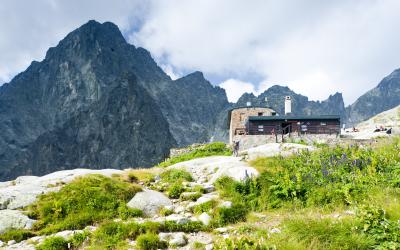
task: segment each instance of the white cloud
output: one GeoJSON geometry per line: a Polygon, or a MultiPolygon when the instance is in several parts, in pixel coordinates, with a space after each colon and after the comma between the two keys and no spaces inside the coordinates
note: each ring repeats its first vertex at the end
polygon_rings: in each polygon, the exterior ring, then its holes
{"type": "Polygon", "coordinates": [[[242,94],[247,93],[252,93],[256,92],[255,89],[254,85],[250,83],[241,81],[236,79],[229,79],[219,84],[219,86],[225,89],[227,94],[228,101],[231,102],[235,102],[239,99],[242,94]]]}
{"type": "Polygon", "coordinates": [[[130,40],[147,48],[158,58],[166,58],[174,67],[187,70],[201,70],[207,73],[248,80],[242,77],[253,73],[262,76],[265,87],[275,84],[286,85],[295,90],[314,99],[323,99],[338,91],[344,93],[345,101],[349,103],[369,89],[375,86],[386,75],[399,66],[400,33],[395,32],[400,21],[400,2],[395,0],[376,1],[372,0],[358,1],[317,1],[313,0],[293,1],[274,1],[206,0],[202,1],[192,0],[170,0],[168,1],[156,1],[140,31],[131,35],[130,40]]]}

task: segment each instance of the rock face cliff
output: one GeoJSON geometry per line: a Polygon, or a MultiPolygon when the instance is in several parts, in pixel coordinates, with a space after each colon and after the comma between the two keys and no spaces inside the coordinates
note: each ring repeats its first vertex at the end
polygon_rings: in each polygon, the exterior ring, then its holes
{"type": "Polygon", "coordinates": [[[388,110],[395,107],[400,104],[400,69],[397,69],[390,74],[381,81],[378,86],[370,90],[360,97],[351,105],[346,109],[347,113],[348,119],[349,124],[356,124],[369,118],[384,111],[388,110]]]}
{"type": "Polygon", "coordinates": [[[0,88],[0,180],[8,179],[25,174],[35,174],[39,175],[62,169],[68,169],[80,167],[99,168],[113,167],[118,168],[150,166],[164,159],[172,146],[189,144],[198,141],[205,141],[210,137],[213,130],[217,113],[228,104],[224,90],[213,86],[198,72],[173,82],[157,65],[147,50],[133,46],[127,43],[116,25],[108,22],[101,24],[95,21],[90,21],[69,34],[55,48],[50,48],[42,62],[32,62],[28,69],[0,88]]]}
{"type": "Polygon", "coordinates": [[[246,102],[250,102],[254,105],[271,107],[273,109],[279,114],[284,115],[284,96],[291,96],[292,100],[292,113],[298,115],[304,114],[305,115],[318,115],[329,114],[340,115],[342,120],[346,119],[345,118],[345,108],[342,95],[341,93],[337,93],[333,95],[329,96],[327,100],[321,102],[319,101],[309,101],[307,97],[296,93],[291,90],[287,87],[283,87],[278,85],[274,85],[258,96],[251,94],[247,93],[241,96],[236,105],[237,106],[245,106],[246,102]],[[264,99],[267,98],[267,101],[264,99]]]}

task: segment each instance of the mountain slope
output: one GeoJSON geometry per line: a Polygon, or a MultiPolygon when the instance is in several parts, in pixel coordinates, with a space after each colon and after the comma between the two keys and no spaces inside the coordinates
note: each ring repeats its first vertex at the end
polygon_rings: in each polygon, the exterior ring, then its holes
{"type": "Polygon", "coordinates": [[[28,69],[0,88],[0,180],[30,173],[43,174],[60,169],[82,167],[100,168],[110,165],[116,168],[150,166],[162,160],[173,145],[183,145],[206,140],[210,137],[208,130],[214,127],[215,119],[214,114],[228,104],[224,90],[213,86],[199,73],[174,81],[161,70],[145,49],[136,47],[127,43],[116,25],[108,22],[101,24],[95,21],[90,21],[67,35],[56,47],[50,48],[42,62],[32,62],[28,69]]]}
{"type": "Polygon", "coordinates": [[[377,87],[367,92],[356,100],[353,104],[346,108],[348,118],[349,125],[356,124],[384,111],[395,107],[400,104],[400,69],[397,69],[379,83],[377,87]]]}

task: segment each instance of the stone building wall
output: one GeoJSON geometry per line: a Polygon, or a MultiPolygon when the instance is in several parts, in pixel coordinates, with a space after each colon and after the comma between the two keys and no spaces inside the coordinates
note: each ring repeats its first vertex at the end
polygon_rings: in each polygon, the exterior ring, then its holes
{"type": "Polygon", "coordinates": [[[272,116],[273,110],[269,108],[257,107],[247,107],[243,108],[238,108],[231,111],[230,124],[229,143],[231,143],[234,141],[233,138],[238,130],[238,129],[245,131],[247,118],[250,116],[259,116],[261,112],[262,114],[260,115],[265,116],[272,116]]]}

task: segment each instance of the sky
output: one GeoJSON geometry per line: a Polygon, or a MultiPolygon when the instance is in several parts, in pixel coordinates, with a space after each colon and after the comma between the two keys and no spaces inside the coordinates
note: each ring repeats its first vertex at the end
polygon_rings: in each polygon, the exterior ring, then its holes
{"type": "Polygon", "coordinates": [[[194,71],[201,71],[211,83],[225,88],[230,101],[234,102],[245,92],[261,93],[271,86],[277,84],[287,86],[296,92],[307,96],[312,100],[324,100],[331,94],[342,92],[347,105],[352,103],[361,95],[378,84],[381,79],[400,66],[400,33],[397,28],[400,21],[400,0],[337,0],[333,1],[313,0],[252,0],[248,1],[236,0],[109,0],[34,0],[0,0],[0,84],[8,82],[17,74],[25,70],[33,60],[41,61],[49,47],[54,46],[71,31],[92,19],[102,22],[109,21],[116,23],[129,43],[146,48],[165,72],[175,79],[194,71]]]}

